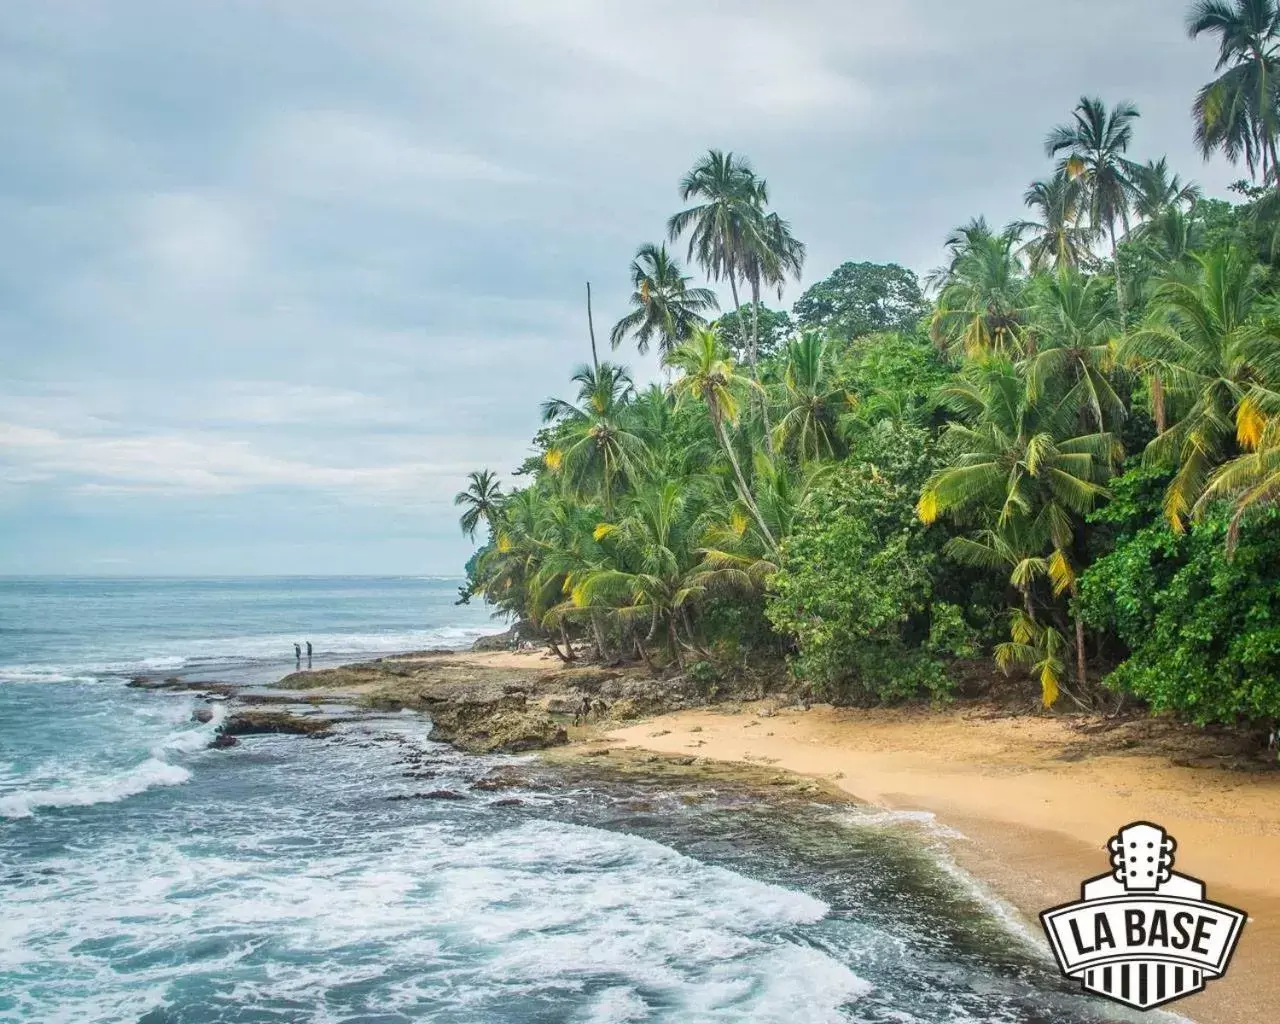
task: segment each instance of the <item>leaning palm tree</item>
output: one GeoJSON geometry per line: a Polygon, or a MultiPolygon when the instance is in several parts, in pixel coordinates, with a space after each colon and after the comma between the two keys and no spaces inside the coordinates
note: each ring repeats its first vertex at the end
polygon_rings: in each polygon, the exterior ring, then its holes
{"type": "Polygon", "coordinates": [[[665,246],[648,243],[639,248],[631,265],[631,277],[634,288],[630,303],[635,308],[615,324],[611,334],[612,347],[616,350],[629,335],[634,336],[639,354],[645,354],[654,341],[663,355],[687,336],[693,327],[705,325],[704,313],[719,308],[715,295],[710,289],[687,287],[691,277],[683,275],[679,264],[668,252],[665,246]]]}
{"type": "MultiPolygon", "coordinates": [[[[1200,273],[1190,281],[1180,274],[1165,281],[1155,294],[1149,319],[1120,343],[1120,357],[1163,381],[1175,414],[1145,449],[1147,462],[1177,467],[1164,498],[1164,512],[1174,530],[1182,531],[1186,515],[1205,490],[1217,466],[1257,446],[1269,415],[1280,410],[1280,345],[1272,331],[1260,325],[1254,315],[1261,302],[1262,271],[1248,254],[1233,248],[1195,257],[1200,273]]],[[[1158,426],[1167,421],[1164,409],[1155,410],[1158,426]]]]}
{"type": "Polygon", "coordinates": [[[1020,225],[1011,225],[998,233],[992,231],[983,217],[979,218],[954,231],[947,243],[949,258],[948,264],[929,275],[926,284],[939,289],[931,324],[931,332],[936,343],[954,355],[975,355],[987,352],[1017,354],[1021,349],[1025,311],[1023,303],[1025,284],[1017,251],[1022,229],[1020,225]]]}
{"type": "Polygon", "coordinates": [[[745,281],[745,265],[749,254],[762,248],[762,208],[768,200],[767,184],[755,174],[746,160],[731,153],[711,150],[686,175],[679,186],[682,200],[701,200],[698,204],[676,213],[668,220],[668,233],[673,242],[688,232],[688,259],[696,260],[710,279],[727,281],[741,323],[739,283],[745,281]]]}
{"type": "Polygon", "coordinates": [[[496,514],[503,497],[496,475],[487,469],[468,473],[469,484],[466,489],[457,493],[454,498],[454,506],[465,506],[465,510],[459,520],[463,533],[473,541],[481,520],[492,529],[496,514]]]}
{"type": "Polygon", "coordinates": [[[1193,511],[1201,515],[1212,502],[1226,498],[1233,500],[1233,515],[1229,525],[1227,541],[1228,552],[1234,552],[1243,522],[1250,513],[1280,500],[1280,414],[1267,418],[1254,447],[1221,466],[1213,475],[1193,511]]]}
{"type": "Polygon", "coordinates": [[[1039,214],[1037,219],[1019,222],[1019,229],[1030,237],[1021,249],[1032,273],[1080,269],[1090,259],[1090,242],[1088,230],[1081,224],[1083,191],[1079,181],[1062,172],[1047,180],[1033,182],[1024,195],[1024,203],[1039,214]]]}
{"type": "Polygon", "coordinates": [[[1119,263],[1116,258],[1117,224],[1122,222],[1127,232],[1132,191],[1131,166],[1125,155],[1133,137],[1133,123],[1140,115],[1135,105],[1123,101],[1109,111],[1100,99],[1083,97],[1073,113],[1072,123],[1055,127],[1046,138],[1046,152],[1050,157],[1062,155],[1058,170],[1080,181],[1085,192],[1085,204],[1091,227],[1098,236],[1109,235],[1116,284],[1117,300],[1122,324],[1125,317],[1125,303],[1119,263]]]}
{"type": "MultiPolygon", "coordinates": [[[[1004,539],[1009,549],[1044,559],[1044,573],[1052,583],[1054,596],[1076,592],[1077,578],[1070,557],[1083,516],[1108,495],[1104,487],[1123,454],[1110,432],[1079,432],[1075,408],[1029,397],[1024,377],[1010,361],[995,358],[973,364],[965,381],[943,389],[943,400],[958,418],[948,428],[943,438],[953,460],[926,482],[917,507],[921,519],[929,524],[948,511],[962,524],[971,523],[1004,539]]],[[[1083,621],[1076,617],[1077,673],[1081,684],[1086,680],[1083,621]]],[[[1046,686],[1044,698],[1050,704],[1056,693],[1046,686]]],[[[1028,616],[1035,617],[1028,597],[1028,616]]]]}
{"type": "Polygon", "coordinates": [[[1252,178],[1260,171],[1264,182],[1277,183],[1277,137],[1280,133],[1280,6],[1273,0],[1196,0],[1188,14],[1187,31],[1193,40],[1206,33],[1218,36],[1219,53],[1215,71],[1221,75],[1200,90],[1193,109],[1197,141],[1206,160],[1217,149],[1235,164],[1243,157],[1252,178]]]}
{"type": "Polygon", "coordinates": [[[667,354],[666,364],[681,372],[670,388],[678,400],[699,399],[706,405],[716,438],[730,463],[739,500],[755,520],[770,552],[776,554],[777,544],[748,486],[727,428],[737,422],[740,408],[739,394],[747,390],[760,387],[755,382],[737,373],[733,361],[725,351],[715,330],[710,328],[696,328],[689,340],[667,354]]]}

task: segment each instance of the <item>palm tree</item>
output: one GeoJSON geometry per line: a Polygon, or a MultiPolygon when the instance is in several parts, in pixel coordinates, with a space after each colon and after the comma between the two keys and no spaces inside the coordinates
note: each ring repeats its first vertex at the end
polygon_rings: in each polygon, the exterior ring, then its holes
{"type": "Polygon", "coordinates": [[[607,553],[601,564],[582,573],[572,581],[571,600],[574,607],[588,609],[610,608],[623,624],[646,623],[649,640],[663,629],[673,656],[682,668],[684,663],[680,637],[681,627],[692,641],[692,626],[688,609],[703,594],[694,539],[700,531],[688,490],[677,479],[643,485],[628,499],[625,513],[618,522],[598,524],[593,535],[607,553]]]}
{"type": "Polygon", "coordinates": [[[1178,467],[1165,493],[1164,511],[1173,529],[1182,531],[1185,516],[1204,492],[1216,467],[1242,451],[1256,448],[1269,414],[1280,408],[1280,345],[1273,334],[1258,325],[1253,316],[1260,302],[1261,270],[1246,253],[1234,248],[1195,256],[1199,273],[1189,281],[1179,274],[1165,281],[1156,292],[1148,320],[1121,343],[1120,356],[1163,381],[1176,413],[1173,424],[1166,427],[1164,409],[1155,411],[1160,431],[1146,448],[1147,462],[1178,467]]]}
{"type": "Polygon", "coordinates": [[[715,435],[730,463],[739,499],[755,520],[770,551],[777,554],[777,543],[758,507],[747,484],[727,429],[737,421],[740,407],[738,396],[742,391],[760,386],[737,373],[733,361],[724,350],[714,328],[695,328],[689,340],[668,353],[666,362],[682,374],[672,383],[672,391],[679,401],[691,398],[701,399],[706,405],[715,435]]]}
{"type": "Polygon", "coordinates": [[[1064,271],[1051,278],[1036,281],[1029,328],[1033,351],[1026,359],[1027,400],[1034,402],[1046,399],[1079,411],[1080,424],[1099,431],[1117,428],[1126,415],[1125,401],[1115,392],[1110,376],[1115,363],[1113,341],[1119,328],[1111,294],[1103,280],[1064,271]]]}
{"type": "Polygon", "coordinates": [[[743,258],[743,272],[751,288],[753,319],[751,341],[747,350],[748,363],[754,369],[757,363],[759,347],[759,317],[762,287],[775,287],[780,300],[788,277],[800,278],[806,254],[806,246],[792,235],[790,225],[773,212],[761,217],[755,232],[748,239],[748,246],[743,258]]]}
{"type": "Polygon", "coordinates": [[[611,333],[612,347],[616,350],[629,334],[634,335],[639,353],[644,354],[655,339],[662,354],[688,336],[691,327],[704,325],[706,321],[702,314],[718,307],[715,295],[709,288],[688,288],[689,277],[682,275],[680,265],[668,252],[665,246],[648,243],[639,248],[631,265],[631,276],[634,289],[630,302],[635,308],[615,325],[611,333]]]}
{"type": "Polygon", "coordinates": [[[1229,553],[1234,551],[1244,518],[1251,512],[1266,505],[1274,504],[1280,497],[1280,415],[1268,417],[1258,436],[1256,446],[1221,466],[1213,475],[1193,511],[1201,515],[1211,502],[1225,498],[1234,499],[1233,515],[1229,526],[1227,544],[1229,553]]]}
{"type": "Polygon", "coordinates": [[[819,331],[805,331],[801,337],[788,343],[785,354],[785,366],[781,391],[782,415],[774,429],[774,445],[781,450],[794,449],[802,462],[836,457],[840,416],[852,407],[854,400],[836,381],[832,365],[832,351],[827,340],[819,331]]]}
{"type": "Polygon", "coordinates": [[[1130,164],[1125,155],[1133,136],[1133,123],[1140,115],[1135,105],[1124,101],[1108,111],[1101,99],[1083,97],[1073,113],[1073,123],[1055,127],[1046,138],[1046,153],[1052,157],[1063,154],[1058,170],[1082,182],[1091,227],[1096,235],[1109,235],[1116,282],[1117,301],[1121,322],[1125,320],[1125,303],[1119,263],[1116,257],[1117,237],[1116,224],[1122,222],[1127,232],[1132,189],[1130,164]]]}
{"type": "Polygon", "coordinates": [[[566,485],[578,494],[599,491],[607,514],[611,510],[616,478],[634,479],[648,458],[648,451],[642,440],[629,429],[626,416],[627,406],[635,391],[627,369],[605,362],[596,367],[582,365],[571,379],[580,384],[577,405],[558,398],[542,403],[543,422],[559,422],[559,434],[555,445],[548,450],[544,460],[548,468],[563,475],[566,485]]]}
{"type": "Polygon", "coordinates": [[[492,529],[497,511],[503,498],[497,476],[488,469],[468,473],[469,484],[466,489],[457,493],[454,498],[454,505],[467,507],[459,521],[463,532],[468,538],[474,540],[476,530],[482,520],[492,529]]]}
{"type": "Polygon", "coordinates": [[[1060,271],[1065,269],[1076,270],[1090,260],[1089,232],[1079,224],[1082,214],[1082,188],[1079,181],[1062,172],[1047,180],[1034,182],[1024,195],[1024,203],[1039,214],[1037,219],[1019,222],[1018,226],[1023,233],[1030,233],[1031,237],[1022,247],[1021,252],[1027,259],[1031,273],[1037,273],[1049,269],[1060,271]]]}
{"type": "MultiPolygon", "coordinates": [[[[1052,583],[1055,596],[1076,591],[1076,574],[1070,560],[1081,518],[1108,494],[1103,486],[1123,455],[1112,434],[1105,432],[1077,433],[1075,408],[1030,399],[1025,380],[1011,361],[993,358],[973,365],[965,381],[943,389],[943,401],[959,418],[946,429],[943,442],[953,453],[951,464],[930,477],[922,491],[917,510],[923,522],[930,523],[949,511],[961,522],[974,522],[982,531],[999,536],[1008,549],[1020,553],[1019,564],[1029,557],[1043,558],[1043,573],[1052,583]]],[[[1086,680],[1083,621],[1077,615],[1077,674],[1082,685],[1086,680]]],[[[1029,575],[1024,582],[1028,617],[1034,619],[1029,575]]],[[[1046,687],[1046,701],[1055,695],[1046,687]]]]}
{"type": "Polygon", "coordinates": [[[1218,37],[1219,52],[1215,71],[1222,74],[1199,91],[1193,109],[1197,141],[1206,160],[1214,150],[1221,150],[1233,164],[1244,158],[1252,178],[1260,168],[1264,182],[1275,183],[1278,170],[1277,137],[1280,133],[1280,6],[1273,0],[1196,0],[1189,13],[1186,27],[1192,40],[1207,32],[1218,37]]]}
{"type": "Polygon", "coordinates": [[[1022,226],[1011,225],[998,234],[991,230],[984,218],[979,218],[954,231],[946,243],[950,258],[948,264],[932,273],[925,283],[939,290],[930,329],[936,342],[954,354],[958,351],[971,355],[987,352],[1018,353],[1022,345],[1024,279],[1017,252],[1022,226]]]}
{"type": "Polygon", "coordinates": [[[746,263],[751,253],[762,249],[761,209],[767,201],[767,184],[754,173],[748,162],[732,153],[711,150],[686,175],[680,185],[681,200],[697,199],[701,202],[675,214],[668,221],[669,236],[673,242],[688,231],[688,259],[696,259],[711,280],[727,280],[739,320],[741,306],[738,284],[746,278],[746,263]]]}
{"type": "Polygon", "coordinates": [[[1175,173],[1170,172],[1166,156],[1158,160],[1131,166],[1132,198],[1132,207],[1134,215],[1147,222],[1156,221],[1171,210],[1184,211],[1193,207],[1202,197],[1202,188],[1193,182],[1185,182],[1175,173]]]}

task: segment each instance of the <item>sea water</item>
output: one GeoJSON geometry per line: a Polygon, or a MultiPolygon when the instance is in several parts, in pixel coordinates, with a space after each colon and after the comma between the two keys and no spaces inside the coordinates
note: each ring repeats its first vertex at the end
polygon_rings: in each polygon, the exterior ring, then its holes
{"type": "Polygon", "coordinates": [[[1115,1009],[1077,995],[1036,947],[952,867],[927,823],[764,799],[742,787],[614,773],[604,766],[548,767],[531,758],[471,758],[428,740],[429,722],[414,713],[350,717],[331,738],[247,737],[233,750],[207,749],[219,719],[195,723],[196,695],[128,688],[135,673],[260,682],[294,668],[293,643],[312,640],[317,664],[406,650],[459,645],[495,628],[483,608],[455,606],[456,579],[0,580],[0,1022],[191,1024],[202,1022],[752,1022],[1079,1021],[1115,1018],[1115,1009]],[[495,766],[524,772],[525,783],[497,793],[469,788],[495,766]],[[465,800],[422,799],[431,790],[450,790],[465,800]]]}

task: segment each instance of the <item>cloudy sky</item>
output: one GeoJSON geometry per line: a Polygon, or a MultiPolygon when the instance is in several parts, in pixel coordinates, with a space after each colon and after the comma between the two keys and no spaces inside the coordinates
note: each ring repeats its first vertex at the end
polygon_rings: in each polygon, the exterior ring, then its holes
{"type": "Polygon", "coordinates": [[[1136,157],[1164,155],[1217,196],[1238,173],[1196,155],[1187,110],[1214,65],[1211,44],[1188,42],[1176,0],[901,0],[875,4],[858,0],[653,0],[642,6],[605,0],[50,0],[5,6],[0,39],[0,573],[428,573],[457,571],[468,554],[450,499],[472,467],[512,468],[524,455],[544,396],[568,393],[567,376],[588,354],[582,292],[593,281],[598,327],[624,312],[627,265],[637,243],[659,238],[682,172],[709,146],[744,152],[769,179],[776,206],[809,247],[808,282],[847,259],[897,261],[923,272],[938,261],[946,232],[978,213],[1000,223],[1018,216],[1025,184],[1048,170],[1041,140],[1085,92],[1139,103],[1136,157]]]}

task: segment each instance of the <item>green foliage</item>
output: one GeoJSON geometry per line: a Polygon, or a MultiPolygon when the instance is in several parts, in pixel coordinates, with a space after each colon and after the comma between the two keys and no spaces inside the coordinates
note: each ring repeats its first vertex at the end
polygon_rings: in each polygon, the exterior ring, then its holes
{"type": "Polygon", "coordinates": [[[1145,502],[1148,524],[1121,539],[1112,553],[1098,560],[1082,577],[1080,604],[1085,620],[1095,628],[1111,631],[1129,648],[1129,656],[1109,675],[1107,684],[1146,699],[1155,711],[1174,711],[1199,723],[1280,718],[1280,587],[1280,511],[1270,508],[1244,531],[1231,558],[1225,548],[1229,514],[1220,508],[1185,534],[1175,534],[1159,516],[1159,492],[1140,479],[1126,497],[1127,509],[1114,511],[1130,525],[1141,520],[1140,507],[1145,502]]]}
{"type": "Polygon", "coordinates": [[[751,345],[757,315],[759,334],[759,355],[761,359],[766,359],[776,354],[795,330],[793,321],[786,311],[771,309],[763,304],[747,303],[742,308],[741,312],[729,311],[721,315],[716,322],[723,343],[738,361],[746,358],[751,345]]]}
{"type": "Polygon", "coordinates": [[[846,262],[836,269],[829,277],[807,289],[792,308],[798,328],[820,328],[836,338],[851,339],[879,332],[906,332],[914,330],[928,309],[915,273],[896,264],[876,264],[864,262],[846,262]]]}
{"type": "Polygon", "coordinates": [[[924,640],[944,646],[958,636],[950,610],[934,636],[927,627],[936,555],[911,511],[917,487],[911,477],[927,472],[927,455],[911,455],[928,450],[923,432],[911,431],[882,444],[879,465],[870,461],[842,465],[815,488],[784,547],[779,570],[772,580],[765,613],[778,631],[794,637],[798,651],[793,663],[795,672],[823,693],[890,700],[926,693],[939,698],[950,689],[938,648],[924,640]]]}

